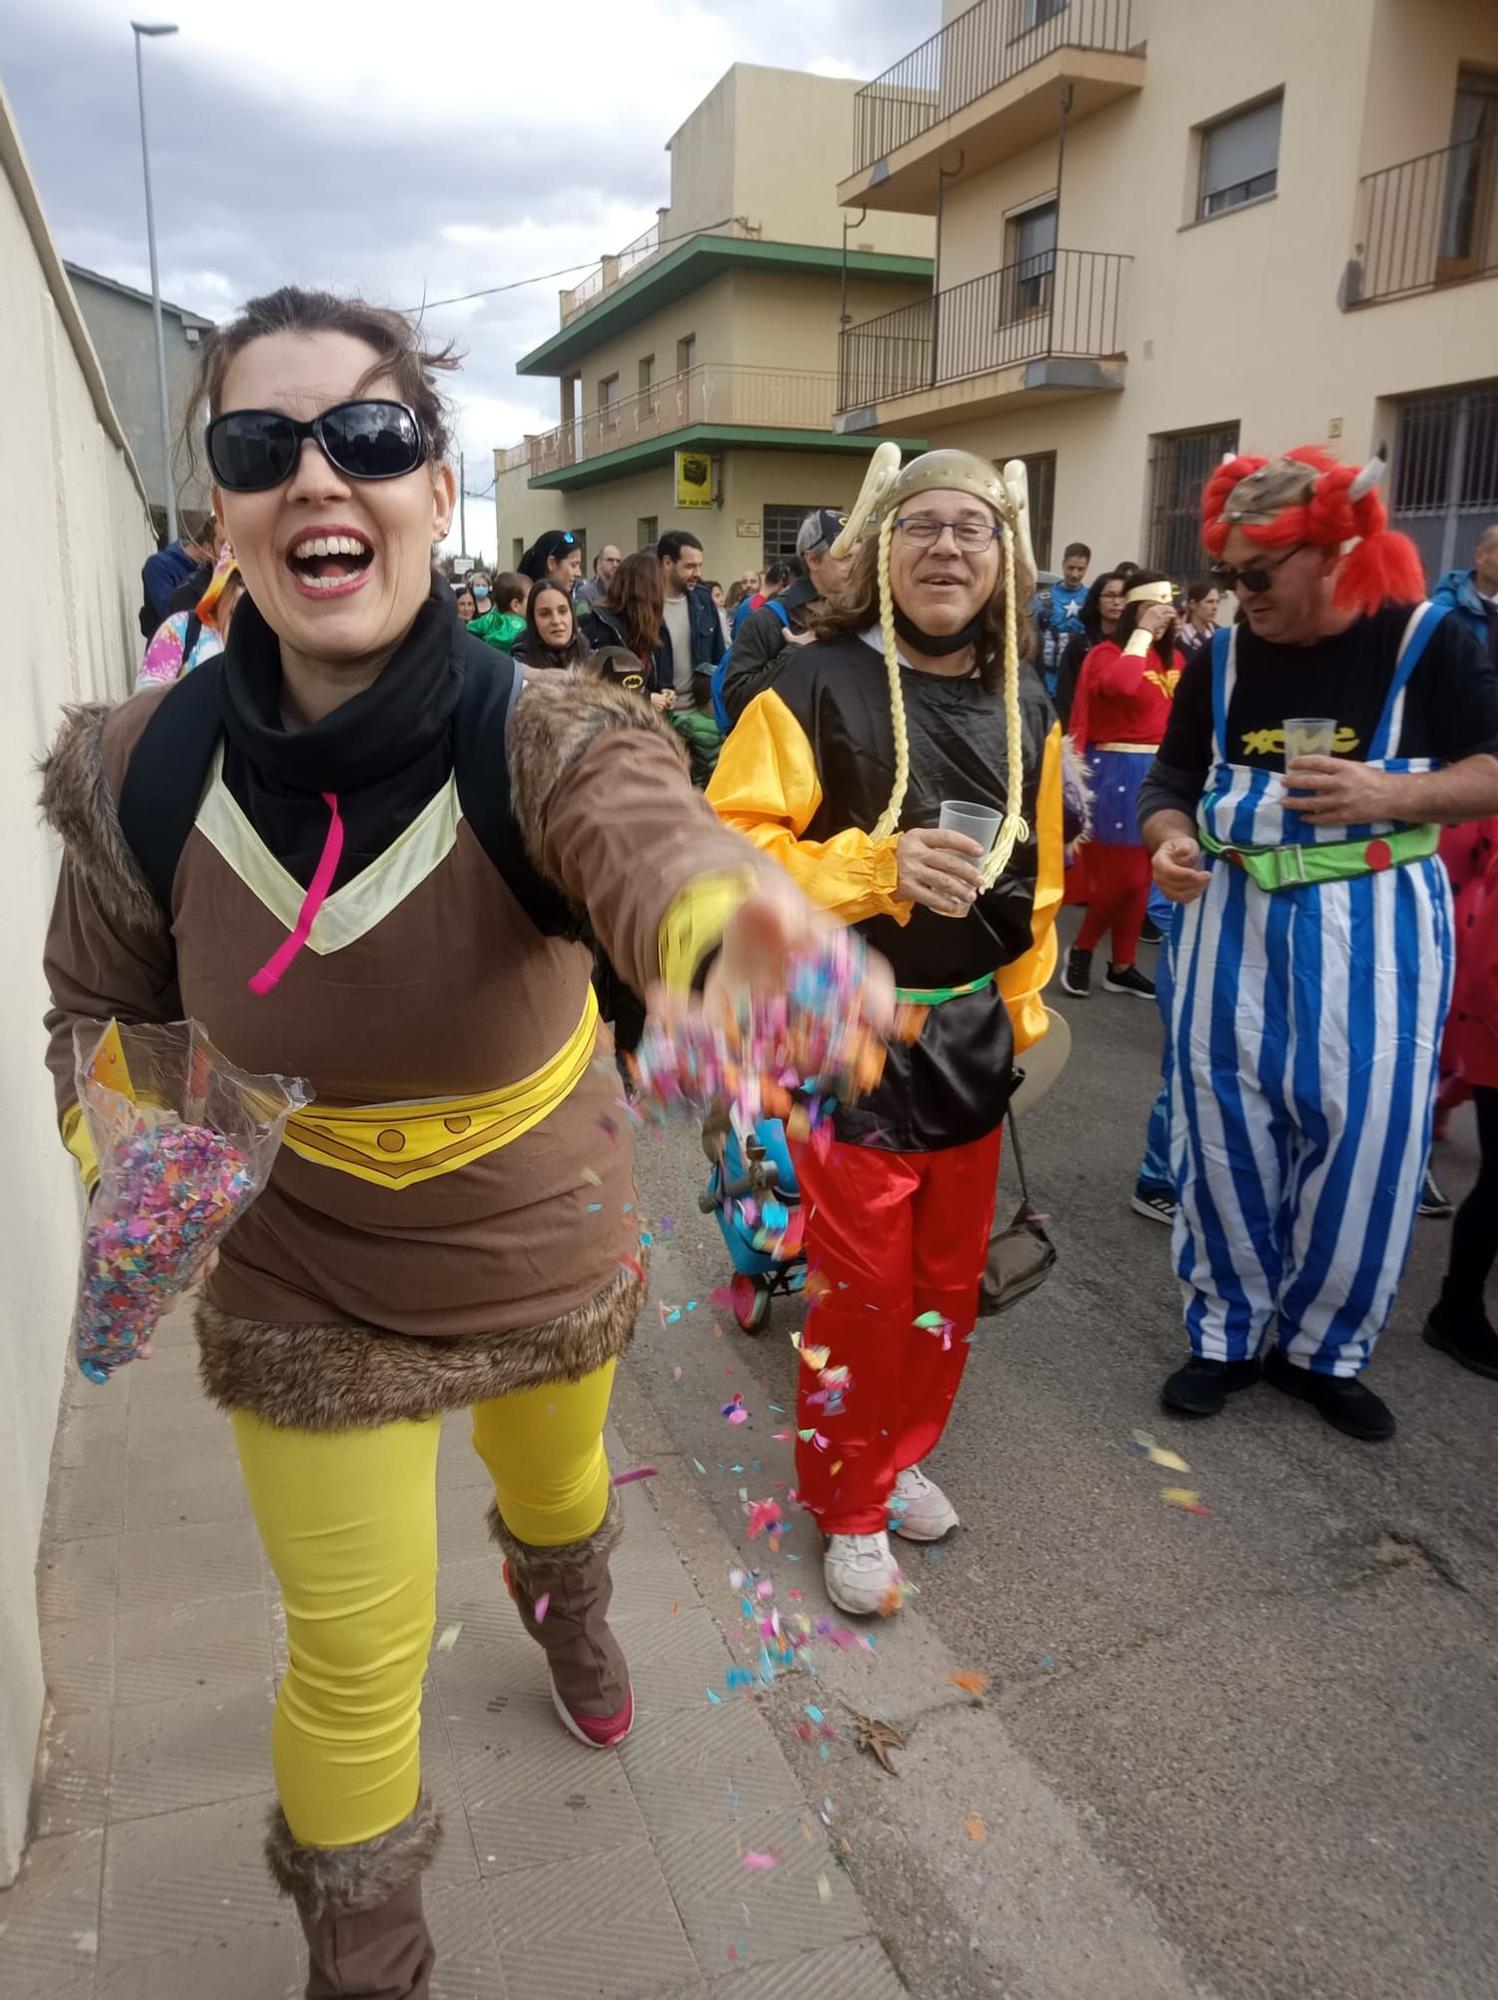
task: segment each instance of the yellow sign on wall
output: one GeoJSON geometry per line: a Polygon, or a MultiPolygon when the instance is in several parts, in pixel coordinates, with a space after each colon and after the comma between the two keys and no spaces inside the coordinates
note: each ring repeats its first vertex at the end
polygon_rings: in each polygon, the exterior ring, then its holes
{"type": "Polygon", "coordinates": [[[676,506],[681,509],[710,507],[713,503],[713,461],[709,453],[690,450],[677,450],[674,455],[676,498],[676,506]]]}

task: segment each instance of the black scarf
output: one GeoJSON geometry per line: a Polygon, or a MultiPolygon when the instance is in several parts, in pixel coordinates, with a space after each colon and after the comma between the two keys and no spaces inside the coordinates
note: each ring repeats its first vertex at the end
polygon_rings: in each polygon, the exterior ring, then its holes
{"type": "Polygon", "coordinates": [[[975,644],[985,631],[986,611],[981,611],[957,632],[941,635],[932,635],[925,632],[896,604],[894,612],[894,622],[898,635],[924,656],[934,658],[947,657],[975,644]]]}
{"type": "Polygon", "coordinates": [[[344,849],[333,887],[341,887],[378,858],[439,790],[452,768],[450,724],[464,681],[463,637],[450,589],[435,587],[393,657],[375,682],[306,729],[288,733],[281,720],[282,671],[279,640],[247,595],[241,599],[230,628],[221,683],[225,782],[264,843],[293,877],[306,888],[327,837],[330,813],[321,794],[336,793],[345,829],[344,849]]]}

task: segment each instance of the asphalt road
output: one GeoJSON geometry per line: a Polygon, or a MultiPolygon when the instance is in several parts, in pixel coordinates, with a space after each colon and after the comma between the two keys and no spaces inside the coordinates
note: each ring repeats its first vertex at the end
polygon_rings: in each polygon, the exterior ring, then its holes
{"type": "MultiPolygon", "coordinates": [[[[1418,1329],[1443,1267],[1447,1225],[1423,1221],[1400,1301],[1370,1376],[1398,1412],[1400,1435],[1386,1446],[1342,1439],[1305,1408],[1261,1386],[1206,1425],[1174,1422],[1157,1407],[1158,1384],[1184,1351],[1166,1230],[1129,1212],[1128,1200],[1157,1076],[1160,1028],[1152,1006],[1099,992],[1087,1003],[1057,998],[1075,1032],[1071,1066],[1025,1129],[1033,1194],[1052,1215],[1061,1264],[1048,1285],[1001,1320],[980,1323],[954,1419],[930,1466],[959,1507],[964,1527],[932,1560],[913,1555],[914,1605],[876,1630],[877,1652],[824,1652],[822,1689],[845,1723],[826,1760],[794,1738],[806,1683],[764,1697],[815,1798],[828,1800],[856,1886],[878,1914],[893,1957],[920,2000],[1483,2000],[1498,1993],[1498,1523],[1498,1391],[1422,1345],[1418,1329]],[[892,1718],[908,1739],[894,1780],[854,1749],[845,1709],[892,1718]],[[1126,1449],[1136,1426],[1186,1455],[1190,1478],[1158,1471],[1126,1449]],[[1211,1516],[1184,1515],[1159,1497],[1170,1483],[1197,1488],[1211,1516]],[[991,1676],[987,1699],[975,1703],[949,1683],[955,1669],[991,1676]]],[[[660,1505],[717,1525],[697,1540],[697,1559],[711,1571],[728,1541],[815,1604],[818,1541],[803,1517],[774,1561],[744,1540],[743,1501],[791,1478],[788,1446],[770,1442],[792,1405],[798,1314],[780,1302],[769,1332],[750,1342],[709,1301],[729,1268],[715,1225],[695,1212],[704,1166],[692,1132],[677,1126],[640,1154],[641,1205],[658,1234],[653,1290],[678,1321],[647,1313],[630,1368],[636,1434],[661,1457],[660,1505]],[[730,1431],[718,1406],[741,1390],[752,1421],[730,1431]]],[[[1466,1117],[1436,1163],[1449,1192],[1460,1195],[1475,1167],[1466,1117]]],[[[701,1578],[730,1629],[735,1597],[722,1574],[701,1578]]]]}

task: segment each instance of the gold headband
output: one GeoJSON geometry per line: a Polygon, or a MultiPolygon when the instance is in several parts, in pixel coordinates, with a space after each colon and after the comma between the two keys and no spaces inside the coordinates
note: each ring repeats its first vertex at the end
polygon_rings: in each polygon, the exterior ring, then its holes
{"type": "Polygon", "coordinates": [[[1137,585],[1126,593],[1124,601],[1126,605],[1141,603],[1174,605],[1175,588],[1168,580],[1137,585]]]}

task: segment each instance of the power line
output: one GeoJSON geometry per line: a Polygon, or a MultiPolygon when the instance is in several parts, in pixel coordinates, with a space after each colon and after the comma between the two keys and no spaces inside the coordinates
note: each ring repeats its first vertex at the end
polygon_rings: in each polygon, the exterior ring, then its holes
{"type": "MultiPolygon", "coordinates": [[[[418,314],[444,306],[501,294],[590,268],[600,260],[590,258],[565,267],[473,291],[436,300],[423,300],[420,304],[398,310],[407,315],[418,314]]],[[[738,218],[722,218],[717,221],[677,235],[659,239],[657,249],[724,227],[738,218]]]]}

